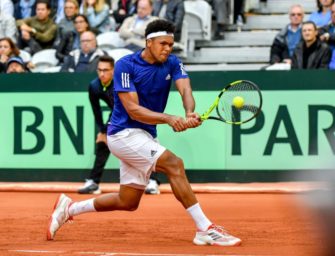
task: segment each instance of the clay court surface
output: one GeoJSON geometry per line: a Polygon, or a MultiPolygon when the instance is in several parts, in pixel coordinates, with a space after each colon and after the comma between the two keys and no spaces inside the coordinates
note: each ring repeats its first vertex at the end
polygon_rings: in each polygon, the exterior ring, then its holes
{"type": "MultiPolygon", "coordinates": [[[[282,193],[269,191],[260,193],[246,192],[197,193],[197,197],[208,217],[216,223],[222,225],[233,234],[242,239],[242,245],[237,247],[197,246],[192,244],[195,228],[192,220],[172,194],[168,192],[168,187],[165,192],[160,195],[145,195],[138,210],[134,212],[118,212],[92,213],[76,216],[72,224],[67,223],[58,232],[54,241],[46,241],[45,237],[47,224],[54,202],[58,196],[59,192],[9,192],[4,189],[0,193],[0,255],[133,255],[169,256],[242,255],[295,255],[313,256],[322,255],[322,237],[317,228],[317,222],[313,213],[307,210],[298,199],[302,193],[282,193]]],[[[73,192],[66,193],[75,200],[90,199],[90,195],[79,195],[73,192]]]]}

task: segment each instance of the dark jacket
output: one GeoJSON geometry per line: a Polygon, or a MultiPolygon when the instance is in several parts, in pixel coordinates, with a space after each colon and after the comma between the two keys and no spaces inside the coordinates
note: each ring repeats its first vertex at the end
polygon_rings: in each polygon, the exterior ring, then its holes
{"type": "Polygon", "coordinates": [[[327,43],[330,45],[335,46],[335,33],[330,33],[330,32],[333,28],[334,30],[335,24],[330,23],[332,24],[329,24],[320,28],[319,29],[319,35],[326,34],[324,33],[329,33],[330,35],[330,36],[327,43]]]}
{"type": "MultiPolygon", "coordinates": [[[[316,44],[316,48],[315,50],[309,57],[306,69],[328,69],[328,66],[331,59],[331,51],[328,45],[327,44],[322,42],[318,39],[317,38],[316,44]]],[[[294,69],[303,69],[303,60],[304,42],[302,42],[297,45],[292,58],[292,64],[291,68],[294,69]]]]}
{"type": "MultiPolygon", "coordinates": [[[[176,26],[175,37],[175,41],[179,41],[181,37],[181,33],[185,11],[184,4],[183,0],[170,0],[167,2],[165,18],[176,26]]],[[[152,15],[155,16],[159,16],[159,13],[163,5],[164,0],[157,0],[159,1],[154,1],[153,6],[153,11],[152,15]]]]}
{"type": "Polygon", "coordinates": [[[291,59],[290,54],[289,56],[289,51],[287,38],[288,30],[289,25],[288,25],[280,31],[276,36],[271,47],[270,56],[270,64],[279,63],[283,61],[285,59],[291,59]]]}
{"type": "Polygon", "coordinates": [[[110,119],[114,105],[113,88],[113,80],[111,83],[105,90],[99,79],[100,78],[96,78],[90,82],[89,87],[89,98],[94,115],[95,119],[95,122],[99,129],[99,132],[106,133],[107,131],[107,124],[108,123],[104,124],[103,119],[103,110],[100,104],[100,100],[104,101],[110,109],[111,111],[108,120],[110,119]]]}
{"type": "Polygon", "coordinates": [[[331,60],[329,64],[329,69],[334,70],[335,68],[335,24],[331,23],[323,27],[319,28],[319,35],[321,35],[325,33],[329,33],[329,38],[327,42],[330,47],[332,51],[332,56],[331,60]]]}
{"type": "Polygon", "coordinates": [[[73,31],[69,31],[71,32],[66,33],[63,39],[61,40],[60,41],[56,48],[56,57],[61,63],[65,61],[64,60],[65,56],[69,56],[68,55],[73,49],[74,51],[73,46],[76,36],[80,37],[79,36],[79,34],[77,34],[73,31]]]}
{"type": "MultiPolygon", "coordinates": [[[[77,72],[77,67],[79,60],[81,52],[79,49],[77,49],[70,52],[69,56],[66,56],[66,57],[60,71],[63,72],[77,72]]],[[[96,71],[100,56],[107,55],[107,53],[106,52],[100,49],[96,49],[91,55],[88,63],[85,69],[85,72],[94,72],[96,71]]]]}
{"type": "Polygon", "coordinates": [[[0,73],[4,73],[6,69],[6,67],[5,63],[0,62],[0,73]]]}
{"type": "Polygon", "coordinates": [[[114,11],[113,12],[113,16],[116,22],[116,23],[121,24],[127,17],[131,16],[136,13],[137,7],[137,1],[135,2],[132,1],[134,0],[127,0],[124,2],[121,0],[119,0],[117,9],[114,11]],[[125,10],[125,14],[124,15],[120,15],[118,11],[122,9],[125,10]]]}

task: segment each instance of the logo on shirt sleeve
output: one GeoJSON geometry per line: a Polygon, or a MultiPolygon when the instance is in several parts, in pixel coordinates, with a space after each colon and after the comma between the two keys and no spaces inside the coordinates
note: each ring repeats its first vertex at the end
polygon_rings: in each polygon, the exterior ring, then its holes
{"type": "Polygon", "coordinates": [[[171,79],[171,75],[169,74],[168,74],[165,79],[166,80],[170,80],[171,79]]]}
{"type": "Polygon", "coordinates": [[[187,75],[184,65],[181,63],[179,63],[180,68],[182,75],[187,75]]]}
{"type": "Polygon", "coordinates": [[[123,72],[121,73],[122,83],[122,88],[130,88],[129,77],[129,73],[125,73],[123,72]]]}

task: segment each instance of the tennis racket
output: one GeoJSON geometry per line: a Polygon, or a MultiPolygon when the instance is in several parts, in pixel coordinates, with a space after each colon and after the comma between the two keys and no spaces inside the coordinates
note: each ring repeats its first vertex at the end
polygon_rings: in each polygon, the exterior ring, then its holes
{"type": "Polygon", "coordinates": [[[261,92],[256,84],[250,81],[244,80],[239,80],[231,83],[224,88],[219,94],[216,98],[213,103],[207,111],[203,115],[199,116],[202,121],[207,120],[216,120],[224,122],[229,124],[240,125],[244,123],[248,122],[256,117],[260,113],[262,105],[262,97],[261,92]],[[215,108],[217,116],[212,116],[211,114],[215,108]]]}

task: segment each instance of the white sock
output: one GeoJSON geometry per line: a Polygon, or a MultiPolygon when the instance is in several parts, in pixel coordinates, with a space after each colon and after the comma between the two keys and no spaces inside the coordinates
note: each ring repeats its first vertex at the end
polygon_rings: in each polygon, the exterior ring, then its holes
{"type": "Polygon", "coordinates": [[[194,220],[198,230],[202,231],[206,231],[208,228],[212,223],[206,216],[203,212],[198,202],[192,206],[186,209],[193,219],[194,220]]]}
{"type": "Polygon", "coordinates": [[[75,202],[69,207],[69,215],[72,216],[73,216],[88,212],[96,212],[96,210],[94,207],[94,198],[86,200],[85,201],[75,202]]]}

